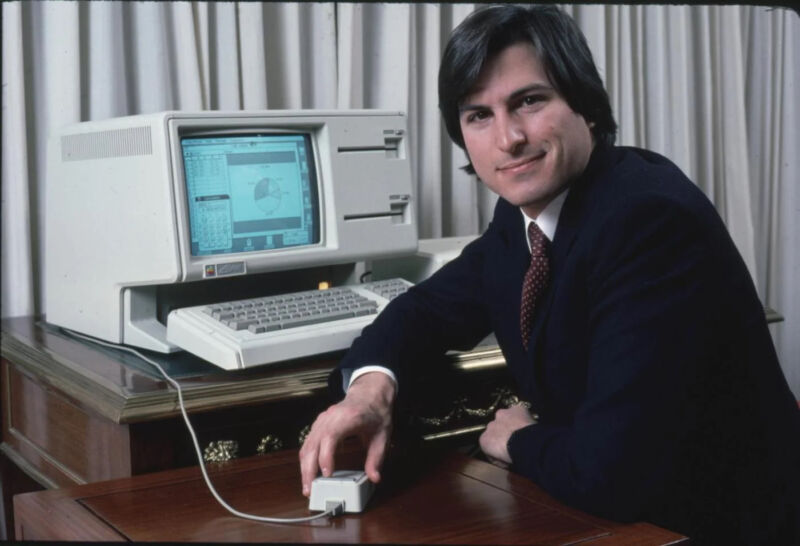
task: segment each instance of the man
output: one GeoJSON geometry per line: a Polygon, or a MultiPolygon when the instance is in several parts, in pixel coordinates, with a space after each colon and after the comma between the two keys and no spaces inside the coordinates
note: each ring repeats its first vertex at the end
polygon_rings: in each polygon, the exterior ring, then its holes
{"type": "Polygon", "coordinates": [[[471,171],[500,196],[490,228],[458,258],[393,302],[361,335],[331,378],[331,387],[347,396],[318,417],[299,455],[305,495],[319,468],[325,476],[333,470],[335,445],[345,436],[360,435],[367,445],[365,472],[376,483],[391,429],[391,411],[399,389],[436,353],[471,347],[493,330],[521,395],[540,417],[537,423],[522,406],[499,411],[479,440],[488,458],[508,464],[565,503],[616,520],[646,520],[690,535],[699,544],[797,543],[800,534],[800,416],[778,364],[759,301],[747,270],[711,203],[670,161],[649,151],[614,147],[616,127],[607,96],[584,38],[572,20],[555,7],[503,5],[477,10],[454,31],[443,56],[439,77],[440,107],[450,136],[468,155],[471,171]]]}

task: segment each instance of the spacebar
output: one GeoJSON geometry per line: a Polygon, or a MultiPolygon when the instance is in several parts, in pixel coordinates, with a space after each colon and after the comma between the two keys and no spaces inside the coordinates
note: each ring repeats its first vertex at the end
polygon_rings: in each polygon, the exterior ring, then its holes
{"type": "Polygon", "coordinates": [[[281,320],[281,326],[283,329],[334,321],[342,319],[351,318],[355,316],[354,311],[341,311],[317,315],[281,320]]]}

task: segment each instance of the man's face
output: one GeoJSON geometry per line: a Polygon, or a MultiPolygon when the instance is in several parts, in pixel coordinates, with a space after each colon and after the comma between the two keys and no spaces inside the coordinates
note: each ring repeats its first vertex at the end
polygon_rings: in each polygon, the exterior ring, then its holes
{"type": "Polygon", "coordinates": [[[464,100],[460,110],[460,124],[468,155],[478,176],[489,188],[533,218],[574,179],[584,171],[594,144],[589,126],[582,116],[574,112],[552,86],[532,46],[527,43],[518,43],[505,49],[485,65],[474,87],[464,100]]]}

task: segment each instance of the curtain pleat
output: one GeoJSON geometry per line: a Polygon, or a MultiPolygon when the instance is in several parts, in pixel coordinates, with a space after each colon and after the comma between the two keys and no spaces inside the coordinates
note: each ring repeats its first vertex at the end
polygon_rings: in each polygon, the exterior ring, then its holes
{"type": "Polygon", "coordinates": [[[187,110],[201,110],[205,108],[207,103],[204,99],[204,86],[201,74],[202,60],[202,51],[195,25],[194,12],[190,3],[178,2],[169,4],[174,22],[174,51],[171,52],[174,58],[171,64],[176,75],[176,88],[179,108],[187,110]]]}
{"type": "Polygon", "coordinates": [[[123,13],[109,2],[93,2],[88,4],[88,35],[83,40],[88,43],[88,67],[86,81],[86,91],[83,95],[88,97],[88,104],[81,110],[89,112],[85,119],[103,119],[123,115],[127,112],[128,98],[128,79],[126,71],[126,55],[124,37],[123,13]]]}
{"type": "MultiPolygon", "coordinates": [[[[241,75],[242,63],[240,56],[240,46],[241,38],[238,27],[238,4],[231,2],[212,2],[208,4],[209,13],[208,24],[211,43],[209,49],[210,108],[221,110],[238,110],[244,108],[244,94],[241,75]]],[[[263,101],[267,100],[267,95],[265,90],[263,101]]],[[[256,42],[253,47],[259,47],[256,42]]]]}
{"type": "MultiPolygon", "coordinates": [[[[428,97],[431,102],[431,116],[436,118],[437,122],[431,122],[431,133],[439,137],[443,150],[441,162],[448,169],[442,173],[442,182],[450,184],[449,192],[444,192],[443,209],[442,235],[459,235],[480,233],[489,225],[497,197],[473,176],[464,172],[462,168],[467,162],[465,153],[450,140],[441,122],[438,107],[438,91],[434,90],[428,97]]],[[[438,55],[432,55],[429,61],[435,65],[431,75],[434,83],[437,79],[439,60],[451,32],[459,24],[475,9],[476,4],[460,4],[446,7],[452,11],[448,27],[442,28],[438,35],[440,49],[438,55]]],[[[436,82],[431,87],[436,88],[436,82]]]]}
{"type": "Polygon", "coordinates": [[[417,202],[417,216],[420,232],[430,233],[432,237],[440,237],[443,231],[443,186],[448,183],[444,173],[451,170],[449,159],[444,153],[444,143],[440,128],[439,113],[436,99],[437,89],[438,53],[440,49],[442,31],[441,22],[442,9],[439,5],[422,4],[414,7],[415,17],[411,78],[413,84],[414,108],[409,110],[416,130],[412,131],[411,137],[412,151],[412,167],[415,175],[417,202]]]}
{"type": "MultiPolygon", "coordinates": [[[[238,4],[237,20],[239,32],[239,39],[237,45],[238,64],[240,64],[241,80],[242,109],[249,109],[256,110],[268,108],[269,103],[276,101],[277,97],[270,97],[268,82],[267,44],[269,39],[269,34],[265,31],[264,8],[262,4],[258,2],[238,4]]],[[[278,75],[273,73],[273,67],[269,66],[270,71],[274,80],[280,82],[278,75]]],[[[283,56],[271,54],[270,59],[281,59],[283,56]]],[[[227,62],[236,62],[233,58],[227,62]]]]}
{"type": "Polygon", "coordinates": [[[8,310],[17,315],[29,315],[35,312],[35,301],[34,256],[31,248],[36,238],[32,231],[32,207],[28,169],[28,159],[25,78],[23,34],[23,12],[21,4],[3,5],[2,34],[3,63],[2,68],[2,109],[3,113],[2,132],[2,213],[0,217],[2,229],[2,303],[4,317],[8,310]]]}
{"type": "Polygon", "coordinates": [[[726,10],[715,7],[717,17],[712,28],[717,37],[716,43],[718,47],[716,53],[718,84],[714,88],[716,93],[715,100],[717,107],[716,140],[722,144],[722,151],[716,156],[719,162],[714,183],[724,198],[716,201],[729,230],[753,276],[757,279],[749,181],[748,146],[748,132],[746,124],[744,90],[745,78],[742,63],[741,23],[739,10],[726,10]]]}
{"type": "Polygon", "coordinates": [[[310,60],[306,68],[308,74],[310,102],[305,106],[322,109],[335,109],[337,105],[337,54],[336,5],[331,2],[314,6],[306,5],[307,15],[310,19],[310,31],[302,34],[312,46],[307,55],[310,60]]]}
{"type": "MultiPolygon", "coordinates": [[[[50,2],[3,2],[2,316],[38,313],[43,297],[41,280],[47,257],[42,254],[47,135],[58,126],[79,121],[172,109],[246,110],[312,108],[383,108],[408,112],[410,150],[420,237],[477,234],[487,226],[497,197],[462,169],[466,155],[449,141],[440,119],[437,103],[437,67],[449,34],[476,6],[472,4],[189,2],[50,2]]],[[[673,159],[714,202],[755,279],[761,298],[786,316],[785,324],[772,329],[793,390],[800,396],[800,297],[796,279],[800,277],[798,167],[800,20],[794,11],[748,6],[570,5],[563,6],[583,30],[607,88],[619,127],[618,143],[650,148],[673,159]]]]}

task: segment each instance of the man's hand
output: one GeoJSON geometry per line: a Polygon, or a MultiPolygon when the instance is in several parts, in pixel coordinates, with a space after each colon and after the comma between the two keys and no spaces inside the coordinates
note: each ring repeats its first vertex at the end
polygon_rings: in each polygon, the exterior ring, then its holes
{"type": "Polygon", "coordinates": [[[391,434],[391,418],[396,389],[394,382],[388,375],[380,372],[370,372],[360,376],[350,386],[344,400],[330,407],[318,416],[311,428],[299,453],[303,496],[309,496],[311,484],[320,469],[323,476],[329,477],[334,469],[334,457],[336,448],[339,442],[350,436],[356,435],[360,437],[367,449],[365,465],[364,469],[371,482],[376,483],[380,480],[380,470],[391,434]]]}
{"type": "Polygon", "coordinates": [[[507,444],[510,437],[515,431],[536,422],[524,405],[516,405],[506,409],[501,409],[496,412],[494,420],[489,423],[479,439],[480,446],[483,451],[492,462],[500,462],[506,465],[511,464],[511,458],[507,450],[507,444]]]}

